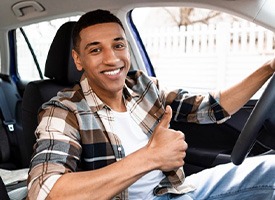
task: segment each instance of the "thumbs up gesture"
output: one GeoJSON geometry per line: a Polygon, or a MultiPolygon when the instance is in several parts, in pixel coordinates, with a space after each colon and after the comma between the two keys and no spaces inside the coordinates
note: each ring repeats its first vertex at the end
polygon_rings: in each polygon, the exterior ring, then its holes
{"type": "Polygon", "coordinates": [[[156,165],[156,169],[159,169],[163,171],[170,171],[178,168],[184,165],[184,159],[186,155],[187,144],[185,140],[184,134],[180,131],[177,131],[169,128],[170,121],[172,117],[172,110],[170,106],[167,106],[163,117],[160,122],[155,129],[153,134],[148,143],[147,146],[149,153],[152,153],[152,160],[156,165]]]}

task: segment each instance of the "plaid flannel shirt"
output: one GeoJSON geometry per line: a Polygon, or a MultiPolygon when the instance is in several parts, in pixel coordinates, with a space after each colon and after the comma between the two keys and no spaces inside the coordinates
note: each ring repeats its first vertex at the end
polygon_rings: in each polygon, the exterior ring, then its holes
{"type": "MultiPolygon", "coordinates": [[[[31,162],[28,180],[28,199],[45,199],[56,181],[65,173],[86,170],[91,170],[98,169],[122,159],[125,155],[119,139],[113,131],[113,125],[114,119],[112,111],[109,106],[102,102],[92,90],[88,83],[87,78],[84,73],[79,84],[75,85],[73,89],[66,89],[58,93],[58,95],[43,105],[39,115],[39,124],[36,130],[37,142],[35,145],[35,152],[31,162]]],[[[173,120],[200,123],[210,123],[221,122],[229,117],[228,113],[219,105],[218,100],[219,96],[209,95],[204,96],[198,95],[189,95],[186,91],[178,90],[167,92],[159,88],[158,81],[145,75],[142,71],[136,71],[128,74],[123,92],[128,112],[134,120],[141,128],[146,135],[150,136],[164,113],[164,109],[167,104],[171,105],[173,112],[173,120]]],[[[160,195],[168,192],[179,194],[185,193],[195,189],[191,186],[185,185],[184,180],[185,176],[182,168],[165,174],[166,178],[155,188],[154,193],[160,195]]],[[[129,199],[127,190],[118,195],[113,199],[129,199]]]]}

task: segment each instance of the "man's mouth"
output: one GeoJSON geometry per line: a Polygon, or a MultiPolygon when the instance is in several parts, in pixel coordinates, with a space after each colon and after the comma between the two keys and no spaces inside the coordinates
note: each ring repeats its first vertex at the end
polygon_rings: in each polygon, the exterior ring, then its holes
{"type": "Polygon", "coordinates": [[[113,76],[113,75],[117,75],[120,71],[122,68],[120,68],[115,70],[109,71],[104,71],[103,74],[113,76]]]}

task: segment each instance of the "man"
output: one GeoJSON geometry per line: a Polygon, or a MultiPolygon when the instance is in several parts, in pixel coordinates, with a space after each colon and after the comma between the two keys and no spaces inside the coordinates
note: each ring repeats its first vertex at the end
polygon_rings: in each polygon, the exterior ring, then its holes
{"type": "Polygon", "coordinates": [[[85,70],[80,83],[72,89],[61,92],[55,98],[44,104],[39,115],[40,122],[36,132],[38,138],[28,181],[29,199],[125,199],[237,199],[245,198],[248,194],[261,199],[274,197],[274,180],[271,175],[275,170],[275,161],[268,156],[250,159],[246,160],[244,164],[238,167],[228,164],[200,172],[185,179],[182,168],[187,147],[183,133],[169,128],[170,119],[201,123],[221,123],[243,106],[274,72],[275,68],[274,60],[267,62],[239,84],[217,94],[212,94],[208,96],[191,96],[181,90],[166,92],[159,88],[156,80],[148,77],[140,71],[127,75],[130,68],[130,56],[127,41],[122,24],[117,18],[108,11],[96,10],[83,15],[76,24],[73,34],[73,47],[72,55],[78,70],[85,70]]]}

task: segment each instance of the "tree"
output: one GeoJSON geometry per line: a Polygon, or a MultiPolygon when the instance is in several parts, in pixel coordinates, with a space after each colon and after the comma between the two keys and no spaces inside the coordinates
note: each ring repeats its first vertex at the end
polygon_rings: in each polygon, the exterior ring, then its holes
{"type": "Polygon", "coordinates": [[[186,7],[180,7],[175,9],[177,9],[176,13],[173,7],[173,9],[164,7],[163,9],[167,12],[178,27],[183,26],[185,26],[197,23],[201,23],[208,24],[210,20],[216,17],[221,15],[221,13],[216,11],[211,10],[199,9],[192,8],[186,7]]]}

